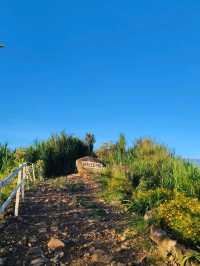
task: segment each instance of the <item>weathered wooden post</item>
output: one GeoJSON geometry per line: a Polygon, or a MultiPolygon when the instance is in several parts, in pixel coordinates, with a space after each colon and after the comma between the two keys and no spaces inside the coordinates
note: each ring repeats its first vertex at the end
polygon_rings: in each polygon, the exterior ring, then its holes
{"type": "Polygon", "coordinates": [[[25,170],[26,168],[25,172],[26,170],[26,176],[25,176],[27,188],[29,189],[30,187],[30,181],[32,181],[32,179],[30,175],[30,168],[27,164],[25,170]]]}
{"type": "Polygon", "coordinates": [[[16,197],[15,206],[15,210],[14,215],[17,216],[18,216],[19,210],[20,193],[21,191],[21,185],[20,185],[22,181],[22,169],[20,169],[18,173],[17,188],[18,188],[17,190],[16,197]]]}
{"type": "Polygon", "coordinates": [[[34,184],[36,179],[35,176],[35,169],[34,164],[32,164],[32,167],[33,179],[34,184]]]}
{"type": "Polygon", "coordinates": [[[24,188],[25,184],[26,170],[26,165],[22,167],[24,168],[21,169],[22,173],[21,174],[22,178],[21,183],[22,181],[21,186],[22,200],[23,202],[24,200],[24,188]]]}

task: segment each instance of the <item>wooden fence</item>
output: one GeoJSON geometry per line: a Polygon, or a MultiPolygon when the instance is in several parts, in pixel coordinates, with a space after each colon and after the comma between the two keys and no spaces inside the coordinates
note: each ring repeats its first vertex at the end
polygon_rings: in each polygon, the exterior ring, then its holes
{"type": "MultiPolygon", "coordinates": [[[[0,180],[0,192],[1,190],[1,189],[7,186],[13,181],[15,177],[19,177],[17,179],[17,183],[13,190],[11,192],[7,199],[6,199],[0,207],[0,215],[2,215],[5,211],[9,204],[10,204],[14,197],[16,197],[14,215],[18,217],[19,211],[19,207],[20,197],[22,198],[22,202],[24,200],[24,196],[25,184],[30,182],[31,181],[35,182],[35,168],[34,164],[24,163],[23,163],[13,172],[2,180],[0,180]]],[[[1,191],[0,194],[1,196],[1,191]]]]}

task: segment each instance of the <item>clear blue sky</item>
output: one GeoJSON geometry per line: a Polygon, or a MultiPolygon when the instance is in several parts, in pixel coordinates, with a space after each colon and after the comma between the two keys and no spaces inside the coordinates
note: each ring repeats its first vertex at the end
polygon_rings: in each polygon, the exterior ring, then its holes
{"type": "Polygon", "coordinates": [[[115,140],[120,132],[125,133],[130,144],[136,137],[145,136],[151,136],[173,148],[179,154],[186,157],[200,158],[200,33],[200,2],[192,0],[164,1],[157,0],[125,1],[111,1],[79,0],[71,1],[61,0],[57,1],[43,0],[27,1],[23,0],[15,1],[1,1],[0,14],[0,40],[4,41],[7,47],[0,50],[0,93],[1,97],[0,112],[0,142],[9,142],[11,146],[29,145],[35,138],[44,139],[52,133],[65,129],[67,133],[73,133],[81,137],[89,130],[95,133],[97,141],[97,146],[104,141],[115,140]]]}

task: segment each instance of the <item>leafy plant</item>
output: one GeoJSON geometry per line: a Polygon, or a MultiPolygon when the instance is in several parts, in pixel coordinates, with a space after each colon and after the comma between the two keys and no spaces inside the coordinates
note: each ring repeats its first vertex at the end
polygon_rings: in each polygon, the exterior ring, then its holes
{"type": "Polygon", "coordinates": [[[149,210],[153,208],[157,207],[164,201],[172,199],[173,195],[173,192],[165,189],[160,188],[156,188],[158,189],[152,190],[135,192],[133,195],[132,201],[131,201],[126,205],[128,205],[128,209],[137,213],[143,215],[149,210]]]}
{"type": "Polygon", "coordinates": [[[47,141],[36,142],[31,146],[27,148],[25,157],[27,162],[35,162],[41,159],[44,163],[44,176],[48,178],[50,177],[66,175],[67,174],[75,171],[75,163],[76,159],[89,154],[88,146],[82,141],[76,137],[66,135],[63,131],[58,135],[54,135],[50,137],[47,141]]]}
{"type": "Polygon", "coordinates": [[[190,254],[192,255],[188,255],[184,256],[184,257],[181,263],[181,266],[184,266],[188,263],[186,262],[194,261],[192,262],[196,261],[194,262],[200,262],[200,255],[198,254],[190,254]]]}
{"type": "Polygon", "coordinates": [[[188,197],[181,193],[176,195],[175,199],[165,202],[160,205],[158,209],[162,227],[170,232],[178,239],[188,245],[189,244],[196,246],[200,245],[200,203],[197,198],[188,197]]]}

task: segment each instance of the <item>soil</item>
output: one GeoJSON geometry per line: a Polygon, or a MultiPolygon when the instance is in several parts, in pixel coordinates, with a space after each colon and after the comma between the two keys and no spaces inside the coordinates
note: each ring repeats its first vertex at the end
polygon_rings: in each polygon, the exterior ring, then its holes
{"type": "Polygon", "coordinates": [[[78,175],[72,175],[38,183],[30,190],[25,193],[25,201],[20,207],[20,213],[19,217],[15,218],[8,213],[4,222],[0,224],[0,265],[32,265],[36,266],[43,265],[70,265],[74,266],[97,265],[109,265],[113,266],[134,265],[160,265],[164,266],[168,264],[163,261],[159,256],[155,247],[148,237],[148,232],[134,228],[137,217],[133,214],[127,214],[119,206],[115,206],[105,203],[101,196],[101,187],[99,183],[88,176],[82,177],[78,175]]]}

